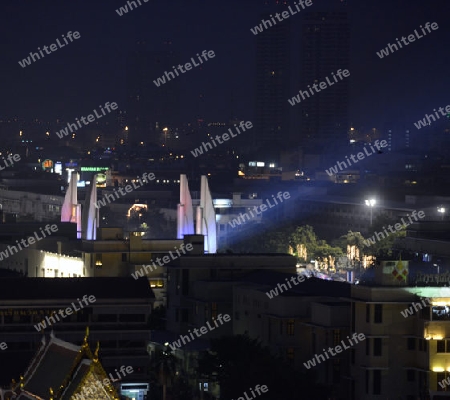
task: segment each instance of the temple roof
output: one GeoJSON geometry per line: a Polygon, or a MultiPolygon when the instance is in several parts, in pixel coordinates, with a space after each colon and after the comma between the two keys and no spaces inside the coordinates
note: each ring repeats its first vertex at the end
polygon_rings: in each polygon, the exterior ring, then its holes
{"type": "Polygon", "coordinates": [[[73,378],[61,396],[61,400],[70,400],[72,395],[77,391],[82,382],[84,377],[88,374],[92,364],[92,360],[83,360],[78,367],[75,373],[73,378]]]}
{"type": "MultiPolygon", "coordinates": [[[[12,390],[18,395],[16,400],[70,400],[73,395],[82,389],[88,376],[101,381],[108,376],[98,360],[99,344],[94,354],[90,350],[87,340],[89,332],[88,328],[83,344],[79,346],[64,341],[55,337],[52,332],[48,341],[43,337],[42,344],[31,361],[24,375],[20,377],[20,382],[13,384],[12,390]]],[[[113,387],[105,387],[111,399],[118,398],[113,387]]]]}
{"type": "Polygon", "coordinates": [[[32,365],[27,372],[29,373],[24,376],[24,390],[44,398],[49,397],[49,388],[58,389],[70,374],[76,365],[79,352],[81,347],[63,341],[52,336],[49,342],[45,347],[45,350],[38,353],[37,359],[33,360],[32,365]]]}

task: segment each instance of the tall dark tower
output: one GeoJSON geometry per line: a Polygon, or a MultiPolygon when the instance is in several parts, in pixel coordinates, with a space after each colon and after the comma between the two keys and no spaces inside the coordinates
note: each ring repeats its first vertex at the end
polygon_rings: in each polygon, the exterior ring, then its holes
{"type": "Polygon", "coordinates": [[[139,42],[135,50],[129,56],[127,62],[127,111],[129,130],[129,142],[134,143],[142,141],[146,143],[159,143],[165,127],[170,127],[178,124],[180,111],[179,101],[180,91],[180,82],[176,77],[157,86],[154,82],[160,77],[165,76],[165,72],[173,72],[173,66],[179,65],[179,57],[171,48],[171,42],[165,42],[163,50],[153,51],[148,51],[145,42],[139,42]]]}
{"type": "MultiPolygon", "coordinates": [[[[331,79],[333,73],[340,69],[347,69],[351,72],[349,65],[350,61],[350,29],[347,8],[343,1],[338,10],[322,12],[304,12],[302,16],[301,38],[300,73],[300,90],[306,91],[310,84],[323,82],[327,77],[331,79]]],[[[349,105],[349,88],[350,76],[319,92],[294,107],[299,114],[299,144],[306,145],[330,146],[345,141],[349,125],[348,109],[349,105]]],[[[291,97],[296,93],[291,93],[291,97]]]]}
{"type": "MultiPolygon", "coordinates": [[[[289,127],[289,111],[287,100],[289,93],[291,60],[290,56],[291,50],[291,19],[287,19],[272,25],[256,36],[256,93],[255,116],[255,128],[253,134],[253,148],[268,146],[274,146],[278,143],[282,144],[288,139],[289,127]]],[[[262,20],[271,21],[271,14],[286,10],[286,3],[276,5],[270,4],[270,12],[261,13],[258,23],[262,20]]]]}

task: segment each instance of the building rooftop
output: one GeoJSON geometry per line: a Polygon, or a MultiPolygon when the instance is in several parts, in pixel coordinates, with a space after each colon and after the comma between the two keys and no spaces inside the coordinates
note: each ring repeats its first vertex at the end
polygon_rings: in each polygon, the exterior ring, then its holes
{"type": "MultiPolygon", "coordinates": [[[[298,283],[298,285],[291,284],[291,288],[280,293],[279,296],[316,296],[339,297],[346,297],[350,296],[351,290],[351,285],[346,282],[341,282],[325,280],[313,277],[311,278],[305,278],[305,281],[298,283]]],[[[261,291],[266,291],[276,287],[279,284],[286,284],[286,278],[298,275],[296,274],[289,274],[273,271],[258,271],[248,275],[240,280],[244,283],[251,284],[258,284],[267,286],[261,291]]],[[[334,305],[337,303],[331,303],[334,305]]]]}

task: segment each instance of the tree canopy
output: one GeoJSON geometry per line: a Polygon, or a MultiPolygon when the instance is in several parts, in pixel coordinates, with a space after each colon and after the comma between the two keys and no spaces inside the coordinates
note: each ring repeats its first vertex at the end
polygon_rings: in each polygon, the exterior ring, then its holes
{"type": "Polygon", "coordinates": [[[264,347],[256,340],[244,335],[237,335],[211,340],[211,350],[200,354],[197,373],[203,377],[215,377],[221,388],[221,398],[228,399],[236,399],[244,396],[244,392],[250,393],[250,388],[254,388],[258,384],[267,386],[269,391],[263,395],[265,400],[277,400],[281,399],[292,400],[322,400],[326,400],[330,394],[328,388],[314,385],[311,372],[299,371],[295,369],[283,359],[272,356],[268,348],[264,347]]]}

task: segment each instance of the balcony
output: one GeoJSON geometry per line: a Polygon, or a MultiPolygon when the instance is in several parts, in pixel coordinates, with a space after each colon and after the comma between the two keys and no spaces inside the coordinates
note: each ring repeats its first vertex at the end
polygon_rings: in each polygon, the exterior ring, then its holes
{"type": "Polygon", "coordinates": [[[431,321],[450,321],[450,306],[446,305],[444,306],[433,306],[431,310],[431,321]]]}

